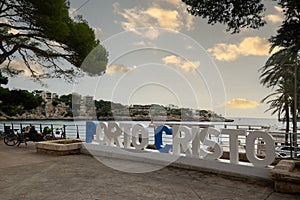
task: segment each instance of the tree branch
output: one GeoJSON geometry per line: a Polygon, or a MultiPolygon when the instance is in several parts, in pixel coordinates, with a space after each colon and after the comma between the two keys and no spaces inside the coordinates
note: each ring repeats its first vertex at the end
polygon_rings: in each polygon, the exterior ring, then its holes
{"type": "Polygon", "coordinates": [[[18,50],[18,52],[21,56],[26,66],[30,71],[32,75],[32,77],[35,77],[36,79],[36,73],[30,66],[30,65],[27,60],[25,55],[23,54],[21,50],[18,50]]]}
{"type": "Polygon", "coordinates": [[[4,23],[0,23],[0,27],[5,27],[14,29],[19,30],[29,30],[42,32],[42,29],[35,28],[31,27],[21,26],[15,26],[10,24],[4,23]]]}

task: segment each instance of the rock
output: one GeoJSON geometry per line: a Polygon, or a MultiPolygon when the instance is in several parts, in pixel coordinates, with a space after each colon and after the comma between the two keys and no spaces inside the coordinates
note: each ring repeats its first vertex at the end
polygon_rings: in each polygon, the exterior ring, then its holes
{"type": "Polygon", "coordinates": [[[7,120],[7,117],[3,116],[0,116],[0,120],[7,120]]]}

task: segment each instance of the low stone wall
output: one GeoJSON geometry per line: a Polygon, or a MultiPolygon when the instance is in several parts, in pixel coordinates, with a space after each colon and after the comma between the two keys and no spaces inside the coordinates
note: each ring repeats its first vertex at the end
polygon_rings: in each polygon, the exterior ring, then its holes
{"type": "Polygon", "coordinates": [[[282,160],[270,171],[270,175],[274,182],[275,191],[277,192],[286,193],[300,193],[300,162],[298,161],[299,162],[292,160],[282,160]]]}
{"type": "Polygon", "coordinates": [[[46,141],[41,142],[37,142],[35,146],[38,153],[43,153],[55,155],[65,155],[76,154],[80,154],[80,150],[82,146],[82,144],[81,140],[77,139],[64,139],[60,140],[46,141]]]}
{"type": "Polygon", "coordinates": [[[223,159],[213,160],[208,160],[197,158],[182,156],[178,157],[178,159],[174,159],[173,155],[165,153],[161,153],[149,150],[145,151],[138,150],[134,149],[120,149],[115,147],[103,145],[88,143],[84,143],[81,149],[81,153],[91,155],[96,157],[105,158],[120,159],[130,161],[146,163],[156,165],[168,166],[172,166],[181,168],[197,170],[202,171],[229,176],[237,178],[246,178],[254,180],[265,181],[271,184],[272,182],[271,178],[269,177],[269,173],[272,167],[263,167],[255,168],[252,164],[245,162],[241,162],[238,164],[232,164],[227,160],[223,159]]]}

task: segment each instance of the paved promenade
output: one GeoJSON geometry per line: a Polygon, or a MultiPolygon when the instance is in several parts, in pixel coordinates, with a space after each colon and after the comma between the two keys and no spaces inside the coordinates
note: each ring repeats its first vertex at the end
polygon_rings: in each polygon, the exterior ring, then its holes
{"type": "Polygon", "coordinates": [[[138,174],[131,174],[117,171],[107,167],[92,157],[87,155],[55,156],[40,154],[35,153],[34,143],[30,143],[27,148],[23,143],[20,147],[9,147],[0,142],[0,200],[25,200],[29,199],[38,200],[55,200],[59,199],[68,200],[120,200],[150,199],[177,200],[193,200],[202,199],[206,200],[215,199],[234,199],[261,200],[265,199],[272,200],[292,200],[300,199],[300,196],[276,193],[273,190],[272,184],[265,182],[246,180],[239,180],[201,172],[168,167],[154,172],[138,174]]]}

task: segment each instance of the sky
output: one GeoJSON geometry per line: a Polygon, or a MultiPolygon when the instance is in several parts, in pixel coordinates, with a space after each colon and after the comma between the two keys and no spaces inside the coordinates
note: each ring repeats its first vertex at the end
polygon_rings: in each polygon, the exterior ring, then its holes
{"type": "Polygon", "coordinates": [[[236,35],[226,31],[226,26],[218,24],[212,26],[207,24],[207,20],[189,15],[186,10],[186,5],[179,0],[124,0],[120,1],[110,0],[71,0],[69,12],[71,16],[82,15],[94,30],[97,37],[109,53],[109,59],[107,69],[104,75],[96,77],[90,77],[86,76],[76,79],[75,83],[69,83],[61,79],[45,80],[45,86],[35,82],[25,75],[14,78],[10,78],[7,87],[11,88],[32,90],[40,89],[57,93],[61,95],[74,92],[93,96],[97,99],[104,99],[129,105],[134,104],[149,104],[153,103],[167,105],[172,104],[183,107],[212,110],[226,117],[246,117],[267,118],[276,117],[265,111],[269,106],[259,101],[271,93],[271,89],[263,87],[259,82],[259,70],[270,56],[268,39],[275,34],[283,19],[282,10],[272,1],[264,1],[267,9],[265,15],[266,25],[258,30],[245,29],[236,35]]]}

